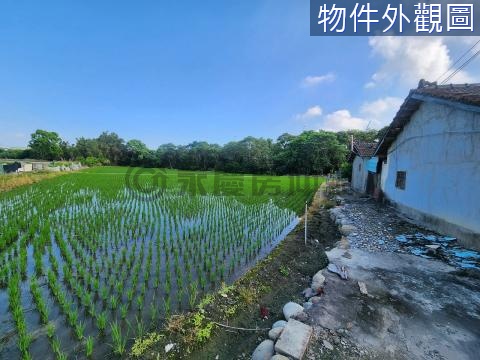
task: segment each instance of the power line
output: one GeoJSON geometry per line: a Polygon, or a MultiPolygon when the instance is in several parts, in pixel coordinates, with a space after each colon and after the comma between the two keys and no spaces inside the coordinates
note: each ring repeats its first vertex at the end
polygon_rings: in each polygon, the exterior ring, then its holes
{"type": "MultiPolygon", "coordinates": [[[[480,41],[479,39],[476,43],[467,50],[450,66],[448,70],[447,70],[434,81],[437,81],[445,75],[451,70],[454,68],[457,63],[458,63],[468,54],[480,43],[480,41]]],[[[445,80],[441,82],[443,84],[445,80]]]]}
{"type": "Polygon", "coordinates": [[[464,68],[480,54],[480,50],[477,50],[474,54],[469,57],[464,63],[453,72],[444,80],[441,83],[441,85],[443,85],[449,81],[452,78],[460,71],[464,68]]]}

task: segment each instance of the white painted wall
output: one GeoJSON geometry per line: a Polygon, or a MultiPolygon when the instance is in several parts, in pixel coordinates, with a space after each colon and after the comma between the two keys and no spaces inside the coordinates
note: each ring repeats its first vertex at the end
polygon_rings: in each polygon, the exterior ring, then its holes
{"type": "Polygon", "coordinates": [[[367,165],[369,158],[363,158],[359,156],[355,156],[352,166],[352,179],[351,184],[353,189],[358,192],[365,193],[366,191],[367,180],[368,174],[367,165]]]}
{"type": "Polygon", "coordinates": [[[399,205],[404,212],[418,219],[433,223],[433,228],[467,240],[469,246],[480,248],[480,114],[455,108],[450,106],[428,102],[424,102],[414,114],[409,122],[390,147],[386,166],[382,171],[382,189],[388,199],[399,205]],[[402,190],[395,187],[396,171],[406,171],[406,189],[402,190]]]}

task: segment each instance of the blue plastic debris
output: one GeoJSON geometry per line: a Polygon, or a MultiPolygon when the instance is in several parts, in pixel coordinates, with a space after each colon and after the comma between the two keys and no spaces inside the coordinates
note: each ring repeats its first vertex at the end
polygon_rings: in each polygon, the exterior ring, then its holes
{"type": "Polygon", "coordinates": [[[425,258],[430,258],[429,256],[425,255],[426,251],[425,249],[419,248],[411,248],[410,251],[413,254],[417,256],[419,256],[425,258]]]}
{"type": "Polygon", "coordinates": [[[449,242],[457,240],[455,237],[445,236],[441,237],[439,237],[438,240],[441,241],[445,242],[449,242]]]}
{"type": "Polygon", "coordinates": [[[464,249],[456,244],[456,238],[451,236],[437,236],[432,234],[428,235],[418,232],[413,235],[411,234],[401,234],[396,236],[395,239],[401,243],[411,254],[425,258],[438,258],[456,267],[467,269],[480,269],[480,252],[474,250],[464,249]],[[431,245],[437,245],[434,249],[431,245]]]}
{"type": "Polygon", "coordinates": [[[465,259],[469,258],[480,259],[480,255],[478,252],[471,250],[469,250],[457,248],[453,250],[454,257],[455,256],[459,258],[465,259]]]}

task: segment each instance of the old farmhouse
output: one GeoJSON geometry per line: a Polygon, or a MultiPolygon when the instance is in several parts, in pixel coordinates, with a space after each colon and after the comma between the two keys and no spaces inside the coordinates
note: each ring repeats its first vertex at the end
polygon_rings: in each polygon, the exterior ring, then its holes
{"type": "Polygon", "coordinates": [[[352,163],[352,175],[351,184],[353,189],[359,192],[363,193],[367,192],[367,183],[369,186],[368,192],[372,193],[373,179],[377,164],[377,159],[374,155],[377,147],[377,143],[373,142],[352,141],[350,159],[349,159],[352,163]]]}
{"type": "Polygon", "coordinates": [[[354,189],[375,195],[388,201],[409,217],[439,232],[457,237],[465,246],[480,249],[480,84],[439,86],[434,84],[421,81],[419,87],[411,91],[401,106],[385,134],[372,153],[364,153],[357,147],[352,172],[352,184],[354,189]],[[376,172],[365,172],[365,159],[375,159],[377,163],[376,172]]]}

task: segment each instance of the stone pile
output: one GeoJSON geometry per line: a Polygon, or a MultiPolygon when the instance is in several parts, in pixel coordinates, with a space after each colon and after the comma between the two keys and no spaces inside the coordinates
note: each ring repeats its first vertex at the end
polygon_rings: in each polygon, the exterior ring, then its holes
{"type": "Polygon", "coordinates": [[[303,305],[293,302],[286,303],[283,307],[283,313],[285,320],[279,320],[274,323],[268,334],[269,339],[262,341],[257,347],[252,355],[252,360],[283,360],[288,359],[301,360],[306,352],[313,330],[313,328],[305,323],[309,316],[304,312],[309,310],[312,306],[320,301],[320,296],[323,292],[323,288],[325,283],[325,277],[320,269],[312,278],[311,286],[303,291],[303,295],[307,301],[303,305]]]}

